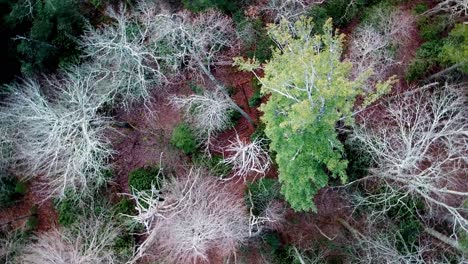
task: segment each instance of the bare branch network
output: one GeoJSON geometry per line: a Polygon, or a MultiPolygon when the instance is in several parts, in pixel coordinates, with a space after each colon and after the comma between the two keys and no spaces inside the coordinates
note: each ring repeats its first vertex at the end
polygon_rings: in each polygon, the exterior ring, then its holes
{"type": "Polygon", "coordinates": [[[153,189],[150,193],[136,192],[133,197],[137,204],[138,215],[130,216],[132,220],[145,226],[147,237],[138,249],[133,261],[145,256],[169,263],[197,263],[198,261],[207,262],[209,252],[224,257],[229,256],[235,252],[239,244],[244,242],[249,234],[249,224],[242,198],[225,189],[215,178],[203,175],[202,171],[198,169],[191,169],[185,180],[175,179],[165,184],[161,190],[153,189]]]}
{"type": "Polygon", "coordinates": [[[433,93],[423,91],[404,95],[389,104],[384,115],[381,119],[382,123],[372,125],[367,124],[354,130],[354,139],[363,143],[373,157],[377,166],[371,170],[371,176],[382,180],[385,187],[385,193],[374,197],[367,203],[379,203],[385,210],[392,206],[391,197],[414,195],[421,198],[426,202],[429,209],[441,209],[449,214],[454,225],[454,232],[458,228],[468,232],[468,222],[466,208],[462,206],[468,195],[468,190],[466,185],[468,142],[467,98],[463,91],[465,86],[447,85],[440,90],[433,93]]]}
{"type": "Polygon", "coordinates": [[[47,194],[55,196],[63,196],[66,190],[84,193],[91,191],[95,185],[104,182],[103,171],[107,168],[106,164],[112,150],[104,131],[109,128],[110,120],[98,114],[98,110],[105,100],[91,92],[93,81],[91,76],[75,76],[70,74],[64,79],[48,80],[48,89],[54,92],[53,99],[47,98],[41,91],[40,84],[30,79],[21,84],[15,84],[10,87],[12,91],[11,96],[6,99],[0,107],[0,122],[7,132],[7,136],[13,147],[12,163],[20,169],[25,177],[43,177],[46,181],[44,188],[47,194]]]}
{"type": "Polygon", "coordinates": [[[372,82],[383,80],[388,77],[389,70],[400,62],[396,60],[394,52],[391,49],[392,46],[396,46],[401,42],[410,38],[412,31],[412,26],[414,22],[412,17],[401,10],[395,10],[388,14],[385,9],[380,9],[373,12],[373,24],[370,23],[359,26],[351,36],[350,51],[350,55],[349,59],[353,66],[353,74],[356,76],[372,69],[372,76],[367,84],[366,91],[371,91],[372,82]]]}
{"type": "Polygon", "coordinates": [[[418,246],[412,251],[405,245],[403,249],[398,249],[397,241],[402,237],[399,231],[395,231],[384,233],[380,230],[392,230],[391,225],[376,227],[369,224],[366,228],[367,231],[365,235],[356,230],[347,223],[343,221],[342,222],[353,235],[357,239],[357,243],[353,243],[352,250],[355,263],[391,263],[414,264],[422,264],[427,263],[424,258],[424,254],[428,252],[428,249],[423,246],[418,246]]]}
{"type": "Polygon", "coordinates": [[[185,12],[166,14],[154,5],[146,4],[142,1],[135,12],[127,13],[123,7],[118,11],[109,8],[107,15],[113,19],[114,23],[97,29],[89,27],[82,38],[81,45],[85,52],[85,56],[92,59],[92,68],[98,69],[104,79],[108,80],[111,84],[104,87],[104,93],[109,94],[128,108],[129,104],[139,99],[149,102],[153,88],[169,82],[170,77],[184,70],[190,71],[201,79],[206,70],[215,62],[223,57],[218,54],[223,48],[230,47],[235,44],[235,31],[230,18],[213,10],[195,15],[185,12]]]}
{"type": "Polygon", "coordinates": [[[177,96],[172,96],[170,99],[171,103],[176,107],[183,110],[185,117],[192,125],[195,129],[199,140],[204,143],[207,150],[211,145],[212,139],[215,134],[227,128],[230,123],[230,118],[229,111],[232,110],[232,103],[223,93],[215,92],[205,91],[203,95],[177,96]]]}
{"type": "Polygon", "coordinates": [[[231,140],[228,146],[224,150],[229,156],[223,159],[222,163],[232,165],[235,172],[232,178],[237,177],[244,180],[244,183],[247,179],[247,176],[253,173],[262,176],[268,172],[271,164],[271,160],[268,152],[265,148],[266,140],[258,137],[249,143],[245,142],[239,138],[237,133],[235,140],[231,140]]]}
{"type": "Polygon", "coordinates": [[[432,15],[440,12],[444,12],[449,13],[452,19],[458,18],[459,17],[468,16],[468,0],[439,0],[437,5],[433,8],[422,14],[425,15],[432,15]]]}
{"type": "Polygon", "coordinates": [[[293,22],[299,19],[300,16],[305,14],[313,5],[323,4],[324,0],[268,0],[267,5],[260,10],[268,15],[268,16],[273,18],[273,22],[277,23],[283,19],[285,19],[288,21],[293,22]]]}
{"type": "Polygon", "coordinates": [[[36,242],[26,246],[23,251],[20,257],[21,263],[30,264],[42,264],[46,263],[69,264],[93,264],[97,263],[110,264],[117,263],[117,255],[113,252],[112,248],[118,235],[120,234],[120,230],[111,223],[106,221],[103,217],[93,217],[90,219],[79,221],[79,225],[67,230],[59,230],[55,229],[41,234],[34,238],[36,242]]]}
{"type": "Polygon", "coordinates": [[[95,28],[89,27],[85,32],[80,43],[85,53],[85,57],[89,57],[92,61],[90,67],[101,73],[102,77],[110,82],[110,85],[106,85],[103,92],[108,94],[115,99],[119,98],[126,108],[132,102],[141,98],[147,103],[150,99],[150,91],[153,86],[160,84],[167,80],[168,73],[163,71],[161,62],[164,58],[153,52],[151,45],[146,40],[150,38],[150,34],[147,23],[139,23],[137,14],[127,15],[122,7],[118,12],[109,8],[106,13],[114,22],[101,28],[95,28]]]}

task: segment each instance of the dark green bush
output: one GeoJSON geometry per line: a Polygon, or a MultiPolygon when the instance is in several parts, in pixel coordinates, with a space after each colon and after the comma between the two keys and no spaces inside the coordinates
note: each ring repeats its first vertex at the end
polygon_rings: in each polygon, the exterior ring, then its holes
{"type": "Polygon", "coordinates": [[[257,107],[261,102],[262,96],[259,89],[255,89],[253,95],[250,97],[248,103],[250,108],[251,107],[257,107]]]}
{"type": "Polygon", "coordinates": [[[388,1],[383,1],[371,6],[364,9],[364,13],[362,17],[361,23],[362,23],[373,26],[376,29],[381,30],[382,33],[384,33],[379,26],[382,24],[382,19],[381,14],[387,15],[388,16],[394,11],[397,9],[394,5],[394,4],[388,1]]]}
{"type": "Polygon", "coordinates": [[[192,82],[190,82],[189,85],[190,89],[196,94],[203,94],[204,88],[192,82]]]}
{"type": "Polygon", "coordinates": [[[210,157],[205,155],[201,153],[197,153],[192,156],[192,162],[196,165],[200,167],[203,167],[207,169],[216,176],[220,177],[224,177],[228,175],[232,171],[232,167],[226,164],[220,163],[223,159],[223,157],[219,155],[214,154],[210,157]]]}
{"type": "Polygon", "coordinates": [[[442,37],[443,33],[449,25],[448,20],[448,16],[444,15],[431,16],[433,17],[422,16],[418,19],[417,24],[420,31],[421,37],[426,41],[434,41],[438,40],[442,37]]]}
{"type": "Polygon", "coordinates": [[[225,88],[225,89],[228,95],[232,97],[235,93],[236,92],[236,88],[232,86],[228,86],[226,87],[225,88]]]}
{"type": "Polygon", "coordinates": [[[149,190],[150,190],[153,184],[156,188],[160,188],[161,175],[159,167],[151,167],[149,168],[139,168],[131,172],[130,171],[128,182],[130,187],[138,191],[149,190]]]}
{"type": "Polygon", "coordinates": [[[131,215],[137,212],[135,210],[135,205],[133,201],[127,197],[123,197],[114,207],[114,214],[118,215],[121,214],[131,215]]]}
{"type": "Polygon", "coordinates": [[[395,223],[401,236],[397,241],[397,248],[402,252],[407,248],[411,250],[414,250],[419,238],[420,233],[423,231],[423,227],[418,217],[418,214],[423,212],[425,208],[424,203],[419,199],[404,197],[406,198],[398,197],[393,197],[390,203],[395,205],[387,212],[387,216],[395,223]]]}
{"type": "Polygon", "coordinates": [[[235,126],[238,122],[242,116],[239,111],[238,111],[234,109],[230,109],[227,114],[229,118],[229,122],[226,127],[226,129],[229,129],[235,127],[235,126]]]}
{"type": "MultiPolygon", "coordinates": [[[[320,24],[317,22],[323,22],[325,21],[319,21],[329,17],[333,18],[333,23],[338,27],[343,27],[347,25],[356,15],[361,8],[366,4],[366,0],[357,0],[355,5],[349,6],[349,0],[332,0],[326,1],[323,5],[317,6],[312,8],[309,15],[317,15],[316,26],[317,24],[319,28],[324,23],[320,24]]],[[[317,30],[320,31],[320,29],[317,30]]]]}
{"type": "Polygon", "coordinates": [[[79,205],[79,198],[71,193],[67,193],[64,198],[60,201],[56,201],[56,210],[58,214],[58,223],[64,227],[68,227],[75,223],[76,221],[82,214],[83,213],[81,208],[79,205]]]}
{"type": "Polygon", "coordinates": [[[15,178],[10,176],[0,176],[0,209],[9,207],[13,205],[17,201],[22,198],[25,193],[27,192],[27,188],[25,183],[19,181],[15,178]]]}
{"type": "Polygon", "coordinates": [[[251,208],[251,204],[249,194],[248,192],[250,191],[252,197],[252,201],[254,208],[253,212],[255,215],[259,215],[265,210],[267,205],[272,201],[276,199],[281,199],[280,190],[280,186],[278,181],[273,179],[263,178],[248,184],[245,196],[245,201],[248,208],[251,208]]]}
{"type": "Polygon", "coordinates": [[[408,81],[415,81],[420,79],[426,75],[429,71],[429,69],[433,66],[429,61],[422,59],[416,59],[411,62],[406,71],[405,78],[408,81]]]}
{"type": "Polygon", "coordinates": [[[309,16],[312,18],[315,25],[313,30],[314,30],[313,34],[323,34],[323,26],[329,17],[328,12],[328,10],[322,5],[317,5],[312,8],[311,8],[307,14],[309,16]]]}
{"type": "Polygon", "coordinates": [[[261,249],[262,253],[267,255],[272,264],[281,264],[292,263],[296,264],[294,257],[290,253],[290,245],[284,245],[279,234],[276,232],[269,232],[262,235],[261,237],[264,243],[261,249]]]}
{"type": "Polygon", "coordinates": [[[417,3],[413,9],[414,13],[417,14],[421,14],[428,10],[429,8],[429,6],[425,3],[418,3],[418,5],[417,3]]]}
{"type": "Polygon", "coordinates": [[[132,235],[128,234],[120,234],[116,239],[113,248],[119,255],[125,258],[131,257],[134,251],[135,242],[135,238],[132,235]]]}
{"type": "Polygon", "coordinates": [[[251,141],[253,141],[257,138],[259,138],[268,139],[266,135],[264,129],[265,131],[265,124],[262,122],[260,122],[257,126],[255,130],[250,137],[251,141]]]}
{"type": "Polygon", "coordinates": [[[239,7],[239,2],[241,1],[233,0],[182,0],[185,9],[187,9],[194,12],[200,12],[207,9],[216,8],[225,12],[231,13],[236,11],[239,7]]]}
{"type": "Polygon", "coordinates": [[[440,53],[442,48],[443,43],[441,41],[437,40],[435,41],[431,41],[423,43],[418,49],[416,53],[416,58],[423,59],[432,60],[436,60],[440,53]]]}
{"type": "Polygon", "coordinates": [[[182,150],[187,155],[191,154],[195,152],[198,146],[198,143],[194,134],[193,130],[185,123],[181,123],[174,128],[170,142],[171,142],[171,144],[182,150]]]}
{"type": "Polygon", "coordinates": [[[459,241],[460,245],[463,249],[468,250],[468,233],[463,231],[460,231],[463,233],[461,233],[459,241]]]}
{"type": "Polygon", "coordinates": [[[250,20],[244,17],[242,13],[236,13],[235,18],[237,30],[240,32],[246,30],[251,33],[243,38],[243,43],[246,50],[246,56],[250,58],[254,57],[259,61],[263,63],[264,62],[271,58],[272,51],[271,47],[274,46],[274,43],[269,36],[266,29],[264,24],[260,19],[250,20]]]}
{"type": "Polygon", "coordinates": [[[345,142],[344,148],[346,157],[348,161],[348,166],[346,171],[349,181],[353,181],[361,178],[368,175],[368,171],[370,166],[372,166],[373,162],[372,158],[368,152],[364,150],[362,146],[357,142],[349,140],[345,142]]]}
{"type": "Polygon", "coordinates": [[[39,220],[37,216],[33,215],[29,217],[28,218],[25,224],[25,231],[27,232],[31,232],[38,228],[39,222],[39,220]]]}
{"type": "Polygon", "coordinates": [[[15,191],[16,193],[21,195],[25,195],[28,189],[26,183],[19,181],[18,181],[15,186],[15,191]]]}

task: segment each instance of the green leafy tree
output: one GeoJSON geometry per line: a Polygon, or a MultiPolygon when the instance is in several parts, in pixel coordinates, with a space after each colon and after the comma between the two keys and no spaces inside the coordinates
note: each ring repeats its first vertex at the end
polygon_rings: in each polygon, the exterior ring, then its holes
{"type": "MultiPolygon", "coordinates": [[[[325,23],[322,35],[312,36],[313,24],[311,20],[303,18],[290,27],[287,21],[283,21],[278,25],[269,28],[269,33],[278,46],[273,52],[272,59],[263,67],[264,77],[259,79],[262,85],[262,94],[271,94],[267,103],[262,105],[261,109],[264,113],[262,119],[266,126],[265,133],[271,141],[270,146],[271,150],[277,153],[276,158],[281,186],[281,192],[294,210],[317,210],[312,198],[319,190],[327,185],[329,177],[339,177],[342,182],[346,181],[347,160],[343,156],[344,148],[338,137],[336,128],[339,123],[349,124],[353,121],[352,110],[356,97],[362,93],[361,87],[370,74],[368,72],[350,81],[351,63],[341,61],[343,35],[334,34],[331,19],[325,23]]],[[[260,64],[254,60],[244,61],[236,58],[236,63],[242,70],[253,70],[260,64]]],[[[376,84],[376,94],[380,94],[390,88],[391,81],[376,84]]]]}
{"type": "Polygon", "coordinates": [[[468,26],[465,24],[457,24],[452,30],[449,34],[449,36],[445,42],[439,55],[441,61],[446,64],[462,64],[462,70],[466,73],[468,73],[468,26]]]}
{"type": "Polygon", "coordinates": [[[17,1],[9,0],[4,0],[10,8],[11,12],[4,18],[5,24],[16,31],[17,36],[14,40],[16,45],[17,53],[20,58],[22,66],[21,69],[23,73],[28,74],[37,73],[46,69],[52,69],[59,65],[66,65],[78,60],[78,53],[76,41],[73,36],[80,34],[84,25],[84,18],[80,9],[80,2],[76,0],[21,0],[17,1]]]}

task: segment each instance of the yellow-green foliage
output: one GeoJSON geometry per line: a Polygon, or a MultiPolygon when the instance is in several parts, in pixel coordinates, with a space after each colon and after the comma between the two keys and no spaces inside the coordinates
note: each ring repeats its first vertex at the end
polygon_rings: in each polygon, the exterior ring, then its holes
{"type": "Polygon", "coordinates": [[[457,24],[454,29],[450,32],[449,36],[446,41],[442,48],[440,55],[439,55],[442,62],[448,64],[453,64],[464,63],[462,68],[464,72],[468,72],[468,25],[464,24],[457,24]]]}
{"type": "MultiPolygon", "coordinates": [[[[343,145],[338,138],[336,130],[337,123],[342,120],[349,124],[352,120],[352,110],[356,97],[362,93],[361,89],[368,74],[363,75],[355,80],[350,80],[351,63],[341,61],[343,35],[334,34],[331,20],[327,21],[323,28],[323,35],[311,36],[313,25],[312,20],[303,18],[292,27],[285,21],[275,26],[270,26],[269,33],[278,46],[273,52],[272,58],[264,67],[264,77],[260,79],[263,94],[271,94],[267,103],[262,105],[261,109],[264,113],[262,120],[266,124],[265,133],[271,141],[271,150],[277,153],[276,160],[278,166],[281,191],[294,210],[317,210],[313,200],[314,195],[328,183],[329,176],[334,178],[339,177],[342,182],[346,181],[347,160],[343,158],[343,145]]],[[[242,61],[238,59],[236,63],[244,69],[253,68],[257,63],[253,61],[242,61]]],[[[379,91],[387,90],[390,85],[390,81],[380,84],[379,91]]]]}

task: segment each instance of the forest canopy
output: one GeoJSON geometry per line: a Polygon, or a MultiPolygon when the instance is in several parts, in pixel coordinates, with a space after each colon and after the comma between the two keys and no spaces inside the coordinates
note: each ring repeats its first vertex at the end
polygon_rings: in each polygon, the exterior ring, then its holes
{"type": "Polygon", "coordinates": [[[468,254],[468,176],[467,24],[467,0],[235,0],[138,0],[0,0],[0,61],[2,65],[0,107],[0,263],[72,263],[76,264],[147,263],[466,263],[468,254]]]}

